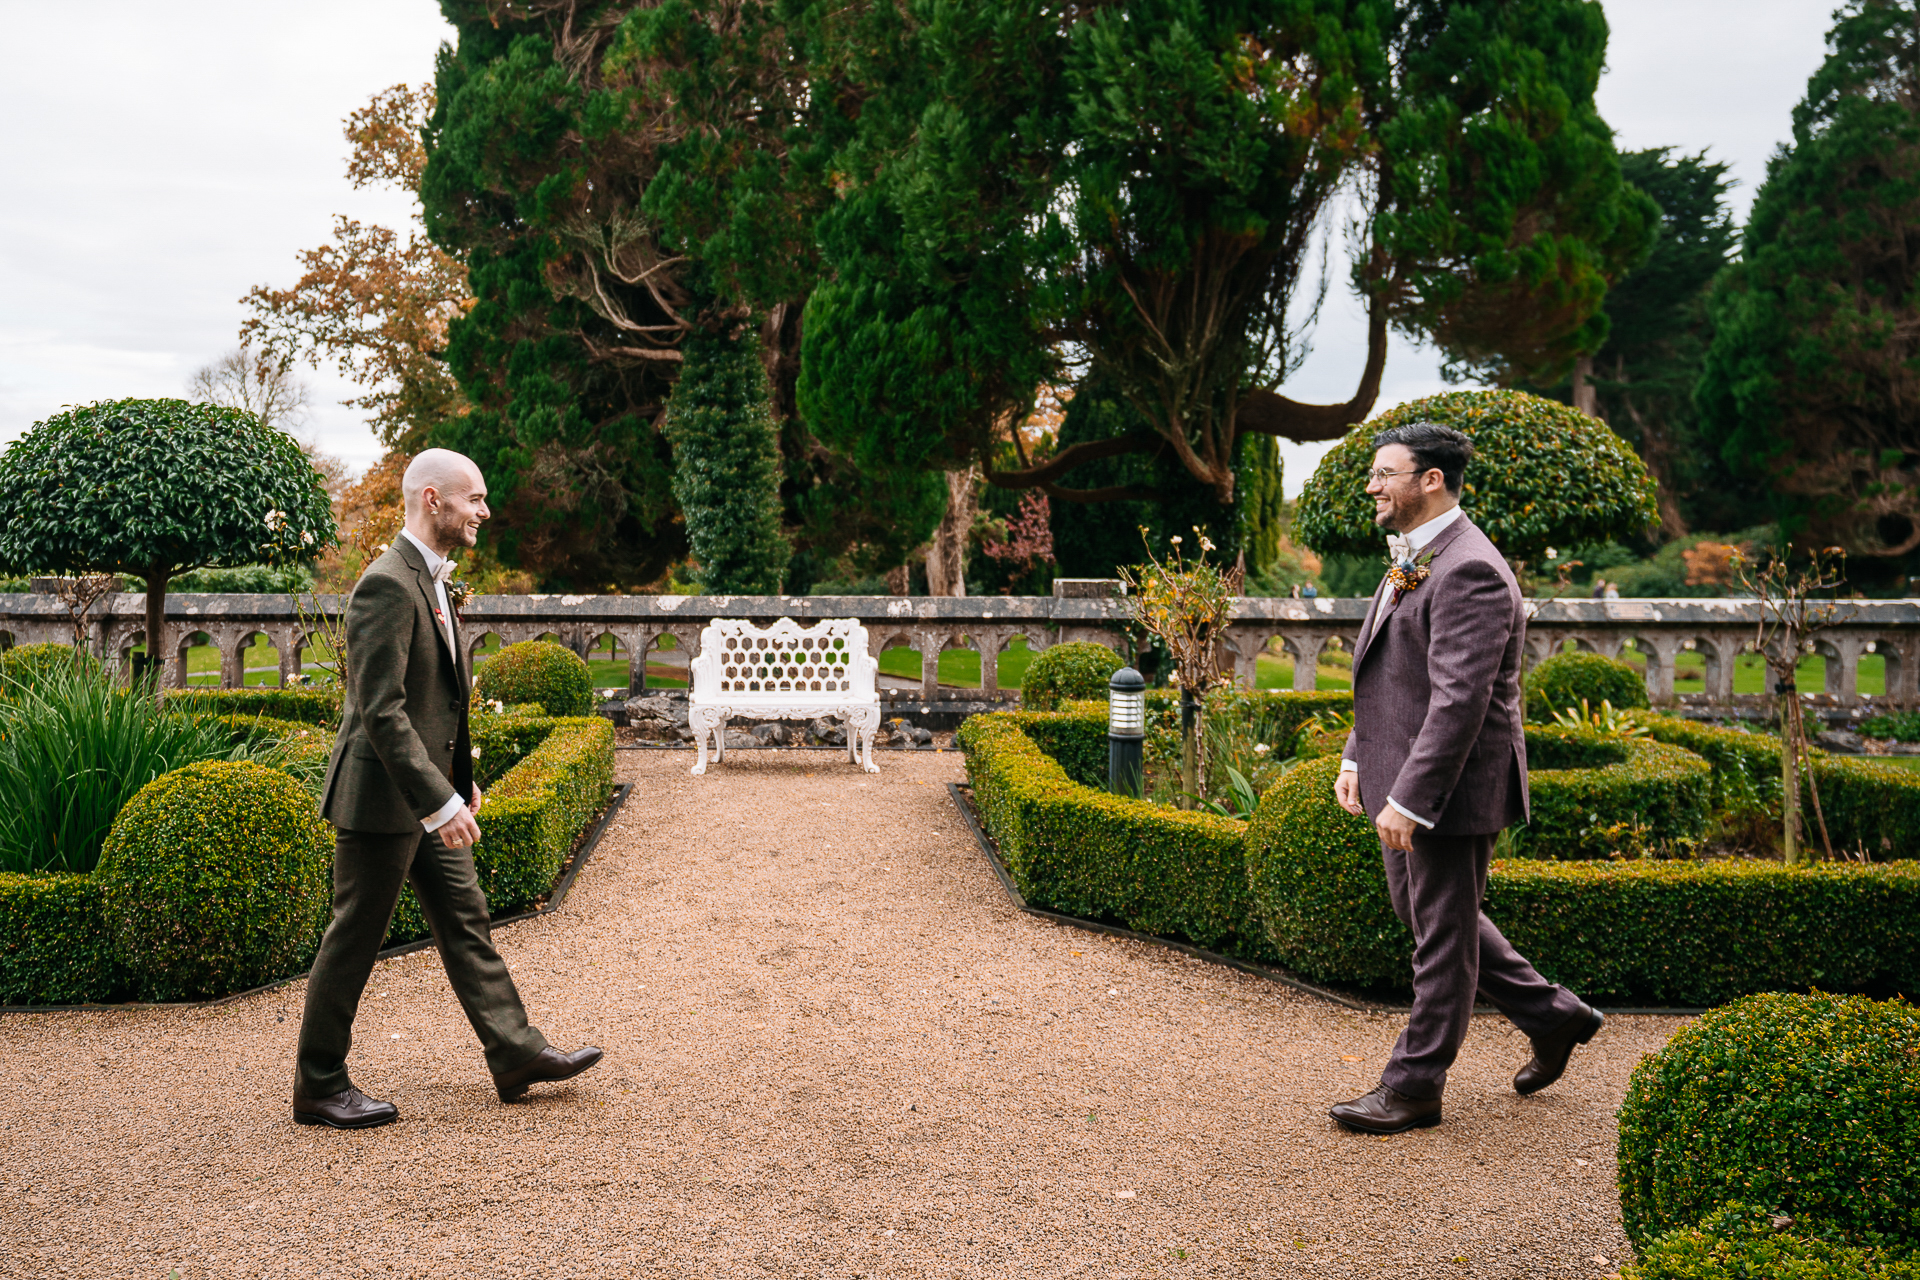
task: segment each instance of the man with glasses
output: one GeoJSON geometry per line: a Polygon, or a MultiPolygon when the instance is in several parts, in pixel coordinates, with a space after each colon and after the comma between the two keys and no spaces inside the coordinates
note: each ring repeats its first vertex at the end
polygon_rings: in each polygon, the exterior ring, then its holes
{"type": "Polygon", "coordinates": [[[1337,1122],[1365,1133],[1394,1133],[1440,1123],[1445,1079],[1468,1029],[1477,992],[1530,1036],[1534,1056],[1512,1082],[1523,1096],[1547,1087],[1563,1074],[1574,1046],[1589,1041],[1605,1020],[1573,993],[1542,978],[1480,910],[1496,834],[1529,812],[1521,692],[1526,614],[1516,581],[1500,552],[1459,507],[1458,496],[1474,447],[1462,432],[1432,423],[1413,423],[1378,433],[1367,491],[1376,505],[1375,521],[1389,533],[1389,571],[1366,617],[1353,658],[1354,722],[1334,791],[1340,804],[1355,815],[1371,814],[1379,832],[1392,906],[1413,933],[1414,1008],[1375,1090],[1331,1109],[1337,1122]]]}

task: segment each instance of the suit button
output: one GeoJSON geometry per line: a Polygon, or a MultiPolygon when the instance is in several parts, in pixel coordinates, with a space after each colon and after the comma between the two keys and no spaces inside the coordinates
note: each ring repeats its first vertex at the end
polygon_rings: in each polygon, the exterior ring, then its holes
{"type": "Polygon", "coordinates": [[[449,704],[449,710],[456,713],[461,710],[462,703],[454,701],[449,704]]]}
{"type": "Polygon", "coordinates": [[[450,752],[455,749],[456,744],[454,740],[448,740],[446,748],[450,752]]]}

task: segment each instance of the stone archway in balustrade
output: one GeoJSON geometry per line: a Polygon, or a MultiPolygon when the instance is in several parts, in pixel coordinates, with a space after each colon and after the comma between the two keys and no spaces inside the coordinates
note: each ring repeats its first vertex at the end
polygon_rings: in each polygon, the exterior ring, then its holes
{"type": "Polygon", "coordinates": [[[982,693],[984,697],[997,698],[1001,696],[1000,665],[1016,639],[1024,641],[1025,651],[1035,656],[1050,646],[1050,638],[1046,628],[1039,626],[1016,626],[982,628],[978,634],[983,637],[982,660],[982,693]]]}

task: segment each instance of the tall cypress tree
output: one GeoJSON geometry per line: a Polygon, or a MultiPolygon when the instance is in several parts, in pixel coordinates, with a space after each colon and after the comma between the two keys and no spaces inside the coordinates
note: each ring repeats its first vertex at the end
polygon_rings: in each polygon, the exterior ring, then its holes
{"type": "Polygon", "coordinates": [[[675,453],[673,491],[681,506],[699,581],[713,594],[774,594],[780,591],[791,548],[781,529],[779,437],[770,412],[768,385],[755,335],[747,333],[697,333],[685,341],[683,370],[668,407],[667,432],[675,453]]]}
{"type": "Polygon", "coordinates": [[[1789,533],[1808,545],[1841,544],[1855,555],[1853,575],[1866,581],[1894,576],[1920,548],[1920,242],[1920,9],[1913,0],[1852,0],[1828,36],[1829,54],[1794,114],[1794,143],[1772,158],[1745,234],[1743,259],[1720,277],[1709,306],[1716,329],[1697,394],[1705,436],[1731,468],[1772,484],[1775,508],[1789,533]]]}

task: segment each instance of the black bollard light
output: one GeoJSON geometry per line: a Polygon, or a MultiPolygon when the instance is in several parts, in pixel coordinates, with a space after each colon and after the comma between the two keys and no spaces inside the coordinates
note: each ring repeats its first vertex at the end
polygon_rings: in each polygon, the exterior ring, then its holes
{"type": "Polygon", "coordinates": [[[1113,793],[1139,798],[1143,790],[1143,750],[1146,682],[1139,672],[1130,667],[1122,667],[1111,676],[1109,687],[1109,788],[1113,793]]]}

